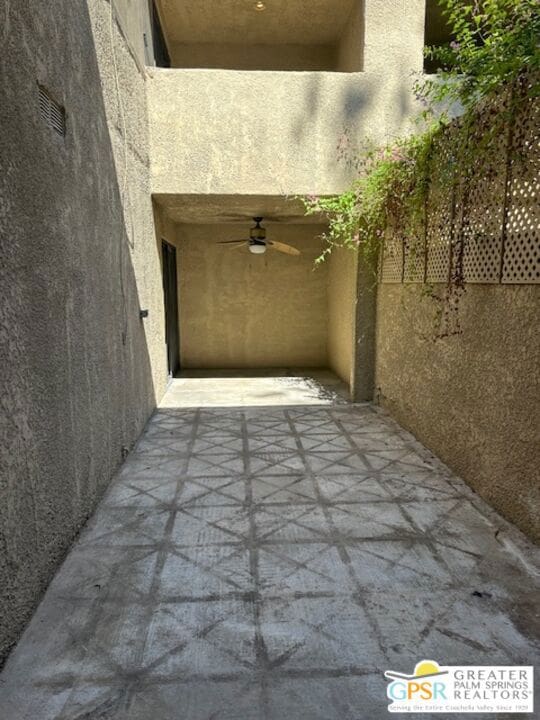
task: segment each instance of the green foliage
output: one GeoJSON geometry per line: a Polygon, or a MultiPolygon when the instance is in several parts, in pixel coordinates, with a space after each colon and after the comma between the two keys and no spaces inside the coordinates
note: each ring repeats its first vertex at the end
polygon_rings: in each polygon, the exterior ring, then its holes
{"type": "Polygon", "coordinates": [[[370,263],[375,260],[389,220],[398,216],[407,218],[402,231],[412,236],[423,221],[424,204],[429,186],[429,160],[434,136],[439,132],[440,125],[436,121],[425,132],[400,139],[392,145],[369,150],[363,160],[363,172],[348,191],[340,195],[327,197],[308,196],[304,201],[307,214],[322,213],[328,220],[329,228],[324,237],[327,246],[315,263],[322,263],[336,246],[359,250],[370,263]]]}
{"type": "MultiPolygon", "coordinates": [[[[526,69],[533,77],[540,68],[540,3],[536,0],[477,0],[471,3],[460,0],[438,0],[444,15],[453,32],[454,40],[446,46],[426,48],[426,55],[438,61],[442,68],[435,79],[428,80],[418,89],[431,105],[447,107],[456,101],[467,111],[471,110],[484,98],[493,96],[501,87],[513,82],[526,69]]],[[[538,95],[538,84],[530,91],[538,95]]]]}
{"type": "MultiPolygon", "coordinates": [[[[540,69],[540,0],[481,0],[465,3],[461,0],[439,0],[455,39],[443,48],[426,48],[426,53],[440,62],[443,68],[436,76],[416,84],[417,99],[425,107],[419,116],[423,126],[417,133],[384,147],[369,149],[359,161],[354,158],[353,163],[360,171],[360,175],[349,190],[335,197],[306,197],[304,201],[307,214],[322,213],[328,221],[329,229],[325,235],[326,247],[316,263],[322,263],[336,246],[358,250],[370,261],[377,256],[390,221],[399,219],[400,231],[405,238],[414,236],[425,217],[425,205],[430,182],[430,160],[435,143],[439,140],[450,122],[450,110],[458,103],[463,111],[458,130],[463,134],[456,143],[459,153],[449,153],[449,170],[438,174],[454,183],[457,163],[465,174],[473,169],[478,155],[485,152],[500,130],[495,117],[491,134],[487,132],[481,142],[468,144],[467,137],[475,122],[478,106],[497,96],[503,88],[516,82],[526,73],[531,77],[537,77],[540,69]]],[[[538,84],[527,84],[527,94],[538,94],[538,84]]],[[[462,279],[454,273],[452,282],[462,286],[462,279]]],[[[507,121],[501,112],[499,121],[507,121]]]]}

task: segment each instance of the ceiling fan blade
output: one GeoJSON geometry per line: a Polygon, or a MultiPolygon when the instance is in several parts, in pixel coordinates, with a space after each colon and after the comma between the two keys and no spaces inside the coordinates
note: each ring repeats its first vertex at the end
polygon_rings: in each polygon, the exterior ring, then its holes
{"type": "Polygon", "coordinates": [[[242,240],[220,241],[219,241],[215,244],[235,244],[248,242],[250,241],[246,239],[242,239],[242,240]]]}
{"type": "Polygon", "coordinates": [[[267,244],[274,249],[280,252],[290,255],[294,256],[298,256],[302,253],[299,250],[289,245],[280,242],[272,241],[267,241],[267,244]]]}

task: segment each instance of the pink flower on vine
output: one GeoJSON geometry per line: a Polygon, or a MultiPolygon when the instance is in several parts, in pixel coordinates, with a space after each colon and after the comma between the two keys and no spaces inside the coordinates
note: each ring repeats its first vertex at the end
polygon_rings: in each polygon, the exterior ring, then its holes
{"type": "Polygon", "coordinates": [[[390,157],[390,159],[394,162],[401,162],[405,160],[406,160],[406,158],[403,153],[401,149],[402,148],[394,147],[391,152],[390,157]]]}
{"type": "Polygon", "coordinates": [[[339,151],[343,151],[347,150],[350,146],[350,139],[347,133],[348,132],[343,132],[339,138],[337,146],[337,150],[339,151]]]}

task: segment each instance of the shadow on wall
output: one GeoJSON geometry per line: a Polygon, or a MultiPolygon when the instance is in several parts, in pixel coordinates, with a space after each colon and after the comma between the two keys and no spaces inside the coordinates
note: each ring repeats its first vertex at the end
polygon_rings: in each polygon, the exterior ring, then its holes
{"type": "MultiPolygon", "coordinates": [[[[293,130],[292,135],[297,142],[301,141],[306,133],[306,125],[318,119],[321,114],[328,112],[328,105],[329,97],[328,90],[330,86],[323,88],[324,83],[331,83],[343,89],[339,94],[334,111],[339,114],[342,126],[336,126],[336,148],[339,138],[339,132],[350,126],[358,127],[360,120],[364,128],[367,108],[373,107],[374,99],[374,86],[369,85],[364,82],[353,85],[349,82],[337,84],[332,78],[320,73],[309,73],[309,88],[307,92],[307,100],[293,130]]],[[[359,78],[364,78],[364,74],[358,74],[359,78]]]]}
{"type": "Polygon", "coordinates": [[[332,119],[328,132],[335,134],[335,155],[329,154],[326,165],[335,173],[335,164],[341,161],[355,161],[362,152],[365,143],[382,144],[405,133],[413,109],[413,97],[410,85],[410,78],[394,77],[382,78],[374,74],[356,73],[341,82],[337,82],[334,75],[329,78],[326,73],[309,73],[307,98],[290,133],[297,144],[301,145],[312,132],[312,126],[320,122],[322,117],[328,122],[329,106],[332,119]],[[348,157],[342,157],[344,139],[347,139],[346,153],[348,157]]]}
{"type": "MultiPolygon", "coordinates": [[[[153,410],[156,400],[146,330],[139,318],[139,299],[133,258],[138,256],[123,209],[122,132],[105,95],[113,73],[112,40],[117,47],[119,80],[129,99],[125,111],[140,127],[141,139],[146,130],[144,93],[128,92],[142,80],[115,26],[110,36],[110,5],[104,1],[86,3],[58,0],[52,13],[48,3],[13,3],[5,6],[0,113],[3,131],[0,137],[0,223],[3,259],[0,266],[1,396],[0,567],[0,661],[4,658],[28,620],[56,568],[153,410]],[[46,126],[39,113],[38,82],[47,87],[53,98],[66,107],[67,132],[64,139],[46,126]],[[101,47],[104,75],[100,75],[98,56],[101,47]]],[[[138,178],[130,199],[134,208],[148,206],[148,233],[153,223],[148,189],[138,178]]],[[[144,171],[144,146],[137,137],[138,148],[123,146],[144,171]]],[[[137,242],[150,241],[155,252],[155,238],[139,236],[137,242]]]]}

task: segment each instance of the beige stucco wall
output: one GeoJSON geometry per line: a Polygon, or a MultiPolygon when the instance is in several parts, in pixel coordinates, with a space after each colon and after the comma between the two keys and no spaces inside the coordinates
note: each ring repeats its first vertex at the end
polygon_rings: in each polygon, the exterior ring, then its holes
{"type": "MultiPolygon", "coordinates": [[[[424,29],[425,25],[425,0],[363,0],[364,12],[364,71],[369,74],[377,74],[397,90],[398,85],[412,72],[421,72],[423,65],[424,29]]],[[[394,101],[403,101],[397,94],[393,96],[394,101]]]]}
{"type": "Polygon", "coordinates": [[[375,127],[377,114],[369,102],[377,88],[358,76],[321,72],[249,72],[218,70],[178,70],[154,69],[149,85],[150,122],[152,149],[153,193],[281,195],[303,193],[329,193],[346,185],[350,176],[348,169],[337,162],[337,142],[347,126],[369,117],[375,127]]]}
{"type": "Polygon", "coordinates": [[[164,388],[167,376],[163,332],[163,301],[149,187],[148,129],[144,79],[117,23],[110,24],[110,4],[105,0],[58,0],[53,3],[3,3],[1,30],[0,173],[0,401],[0,661],[20,633],[56,568],[146,422],[164,388]],[[67,135],[63,139],[46,127],[39,113],[37,83],[44,85],[67,110],[67,135]],[[149,309],[149,317],[142,323],[138,309],[149,309]]]}
{"type": "Polygon", "coordinates": [[[239,250],[217,245],[217,241],[244,237],[249,224],[179,225],[177,231],[180,325],[181,366],[185,368],[223,368],[326,367],[327,361],[327,267],[313,271],[313,261],[321,251],[320,227],[313,225],[289,225],[265,223],[269,237],[294,245],[303,252],[298,258],[271,251],[262,256],[254,256],[246,250],[239,250]]]}
{"type": "Polygon", "coordinates": [[[343,248],[338,248],[333,251],[328,260],[328,365],[346,384],[351,385],[354,359],[356,283],[357,275],[357,253],[343,248]]]}
{"type": "Polygon", "coordinates": [[[465,479],[483,498],[532,537],[540,541],[540,444],[538,430],[540,426],[540,381],[538,371],[540,364],[540,288],[530,286],[468,285],[461,307],[462,335],[434,341],[433,336],[434,301],[420,297],[419,286],[383,285],[379,288],[376,384],[380,400],[396,418],[465,479]]]}
{"type": "Polygon", "coordinates": [[[267,45],[261,44],[251,45],[231,43],[178,43],[170,47],[172,68],[213,68],[242,70],[299,71],[317,70],[319,71],[336,69],[336,48],[332,45],[305,45],[297,44],[267,45]]]}
{"type": "Polygon", "coordinates": [[[345,30],[341,38],[337,48],[337,70],[344,72],[359,72],[363,70],[364,38],[364,4],[363,0],[357,0],[353,5],[345,30]]]}
{"type": "Polygon", "coordinates": [[[346,130],[359,145],[366,137],[380,142],[390,133],[408,129],[413,100],[405,87],[412,84],[412,77],[400,80],[398,90],[392,85],[390,96],[386,91],[384,80],[377,76],[357,73],[293,72],[289,73],[212,70],[180,70],[152,69],[149,90],[152,170],[152,189],[154,193],[233,194],[263,195],[330,194],[346,189],[354,174],[350,167],[338,161],[337,146],[346,130]]]}
{"type": "Polygon", "coordinates": [[[265,12],[255,12],[254,3],[248,0],[154,0],[159,12],[166,37],[171,47],[179,43],[241,43],[246,47],[272,45],[279,47],[284,45],[301,44],[308,46],[336,44],[344,30],[353,4],[364,0],[307,0],[272,0],[266,4],[265,12]]]}

